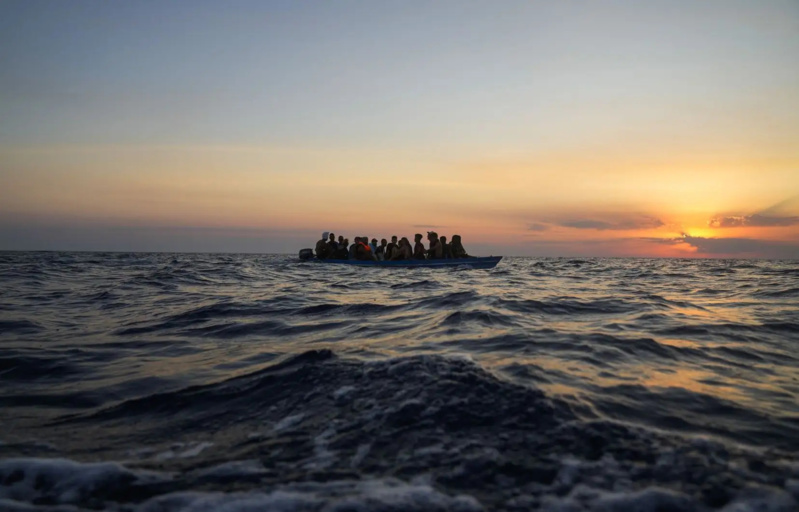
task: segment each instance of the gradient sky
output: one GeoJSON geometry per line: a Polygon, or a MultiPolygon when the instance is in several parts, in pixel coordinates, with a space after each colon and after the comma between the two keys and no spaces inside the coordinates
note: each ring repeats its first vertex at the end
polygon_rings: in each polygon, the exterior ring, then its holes
{"type": "Polygon", "coordinates": [[[313,245],[323,229],[347,236],[407,236],[434,228],[442,235],[461,234],[470,253],[557,256],[666,256],[799,258],[799,1],[771,1],[421,2],[134,1],[130,2],[7,0],[0,2],[0,249],[291,252],[313,245]]]}

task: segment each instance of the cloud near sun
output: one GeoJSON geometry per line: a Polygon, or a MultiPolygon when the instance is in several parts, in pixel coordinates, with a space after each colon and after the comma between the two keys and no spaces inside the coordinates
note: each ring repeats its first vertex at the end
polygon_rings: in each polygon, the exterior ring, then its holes
{"type": "Polygon", "coordinates": [[[708,226],[714,228],[719,228],[742,227],[748,226],[757,227],[782,227],[791,226],[799,224],[799,216],[783,217],[773,217],[756,214],[753,215],[727,216],[714,217],[708,221],[708,226]]]}
{"type": "Polygon", "coordinates": [[[586,218],[572,218],[546,222],[534,222],[527,225],[528,231],[541,232],[547,231],[556,226],[580,230],[615,231],[624,231],[648,229],[656,229],[664,226],[666,224],[658,218],[646,215],[618,215],[614,216],[601,216],[586,218]]]}
{"type": "Polygon", "coordinates": [[[787,242],[746,238],[721,238],[699,237],[684,234],[680,237],[668,239],[654,238],[646,238],[647,242],[677,247],[684,246],[690,247],[698,256],[714,256],[747,258],[752,257],[763,257],[779,259],[791,259],[799,256],[799,244],[787,242]]]}

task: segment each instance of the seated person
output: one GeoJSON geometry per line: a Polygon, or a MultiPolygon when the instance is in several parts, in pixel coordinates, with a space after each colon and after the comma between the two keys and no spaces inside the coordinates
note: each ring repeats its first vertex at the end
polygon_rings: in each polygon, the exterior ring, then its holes
{"type": "Polygon", "coordinates": [[[336,251],[335,256],[334,254],[335,259],[346,260],[349,256],[349,252],[348,248],[349,244],[349,240],[342,237],[340,237],[340,242],[336,251]]]}
{"type": "Polygon", "coordinates": [[[451,245],[447,243],[447,239],[445,236],[441,236],[440,241],[442,246],[442,250],[443,258],[446,259],[452,259],[451,245]]]}
{"type": "Polygon", "coordinates": [[[408,260],[412,258],[412,251],[410,243],[406,237],[403,237],[400,241],[397,247],[394,251],[391,259],[392,261],[403,260],[408,260]]]}
{"type": "Polygon", "coordinates": [[[427,253],[427,259],[443,259],[443,249],[440,241],[436,232],[430,231],[427,236],[429,243],[429,249],[427,253]]]}
{"type": "Polygon", "coordinates": [[[356,251],[355,255],[357,260],[364,261],[369,261],[373,260],[373,255],[370,247],[367,243],[368,239],[367,237],[360,237],[356,247],[356,251]]]}
{"type": "Polygon", "coordinates": [[[358,245],[360,242],[360,237],[355,237],[354,240],[353,244],[349,246],[348,253],[348,259],[352,260],[357,259],[356,254],[358,245]]]}
{"type": "Polygon", "coordinates": [[[462,244],[460,235],[453,235],[451,245],[451,250],[453,258],[466,258],[470,257],[466,252],[462,244]]]}
{"type": "Polygon", "coordinates": [[[330,248],[327,242],[328,238],[328,232],[322,232],[322,238],[317,243],[315,249],[316,257],[321,260],[326,259],[330,256],[330,248]]]}
{"type": "Polygon", "coordinates": [[[397,236],[395,235],[391,237],[391,242],[386,246],[385,253],[385,260],[391,260],[398,246],[397,243],[397,236]]]}
{"type": "Polygon", "coordinates": [[[413,259],[426,259],[425,256],[426,251],[422,242],[421,243],[422,238],[422,234],[415,234],[415,242],[413,250],[413,259]]]}
{"type": "Polygon", "coordinates": [[[375,254],[376,258],[380,261],[384,261],[386,258],[387,239],[381,239],[381,244],[376,247],[375,254]]]}

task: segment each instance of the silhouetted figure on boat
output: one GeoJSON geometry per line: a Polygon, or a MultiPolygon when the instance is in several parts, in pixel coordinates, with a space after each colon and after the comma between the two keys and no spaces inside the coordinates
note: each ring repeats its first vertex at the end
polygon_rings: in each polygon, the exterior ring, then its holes
{"type": "Polygon", "coordinates": [[[429,242],[429,249],[427,253],[427,259],[443,259],[443,248],[436,232],[431,231],[427,233],[427,238],[429,242]]]}
{"type": "Polygon", "coordinates": [[[442,254],[444,259],[451,259],[453,258],[451,250],[451,244],[447,244],[447,239],[445,236],[441,236],[440,239],[441,244],[442,248],[442,254]]]}
{"type": "Polygon", "coordinates": [[[355,258],[360,261],[370,261],[374,260],[371,248],[367,243],[368,239],[367,237],[359,237],[356,245],[355,258]]]}
{"type": "Polygon", "coordinates": [[[356,254],[358,245],[360,242],[360,237],[355,237],[353,243],[349,246],[348,251],[348,259],[353,260],[357,259],[357,258],[356,254]]]}
{"type": "Polygon", "coordinates": [[[415,242],[413,250],[413,259],[425,259],[426,253],[422,240],[423,236],[420,234],[415,234],[415,242]]]}
{"type": "Polygon", "coordinates": [[[340,242],[334,256],[335,259],[343,260],[347,260],[349,256],[349,252],[348,248],[349,244],[349,240],[342,237],[338,237],[340,238],[340,242]]]}
{"type": "Polygon", "coordinates": [[[385,260],[391,260],[398,249],[397,236],[395,235],[391,237],[391,242],[386,246],[385,253],[385,260]]]}
{"type": "Polygon", "coordinates": [[[317,243],[315,249],[316,257],[319,259],[327,259],[330,255],[330,247],[328,244],[328,232],[323,232],[322,237],[317,243]]]}
{"type": "Polygon", "coordinates": [[[331,232],[329,235],[329,239],[328,243],[329,249],[329,253],[328,257],[333,258],[338,248],[338,244],[335,237],[334,233],[331,232]]]}
{"type": "Polygon", "coordinates": [[[381,244],[376,247],[375,251],[375,255],[378,261],[385,261],[386,257],[387,239],[381,239],[381,244]]]}
{"type": "Polygon", "coordinates": [[[412,249],[409,240],[404,236],[400,241],[397,247],[394,251],[391,260],[393,261],[404,260],[408,260],[412,259],[412,249]]]}
{"type": "Polygon", "coordinates": [[[464,247],[463,247],[460,235],[453,235],[451,245],[451,251],[453,258],[467,258],[471,257],[467,253],[464,247]]]}

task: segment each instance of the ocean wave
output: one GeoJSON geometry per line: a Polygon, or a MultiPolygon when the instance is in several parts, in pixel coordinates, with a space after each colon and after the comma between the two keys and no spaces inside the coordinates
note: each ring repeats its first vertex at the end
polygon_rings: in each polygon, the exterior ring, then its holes
{"type": "MultiPolygon", "coordinates": [[[[89,442],[95,444],[107,438],[125,438],[128,445],[163,445],[160,449],[141,451],[136,465],[145,469],[132,471],[114,462],[82,464],[67,460],[13,459],[0,462],[0,497],[20,503],[72,504],[82,506],[130,503],[138,510],[180,511],[199,506],[268,507],[279,494],[290,507],[364,506],[372,510],[483,510],[548,509],[556,504],[576,510],[625,510],[630,506],[678,507],[682,510],[742,506],[758,496],[785,511],[797,505],[796,487],[785,478],[799,478],[799,464],[786,453],[772,452],[767,459],[758,451],[703,438],[682,437],[605,420],[580,420],[567,403],[547,396],[538,389],[499,378],[468,359],[430,355],[363,361],[339,357],[329,350],[304,352],[258,371],[223,381],[128,401],[89,416],[67,418],[59,427],[68,430],[90,424],[100,435],[89,442]],[[240,493],[220,494],[214,488],[225,489],[235,480],[240,493]],[[175,446],[174,432],[195,442],[175,446]],[[762,492],[751,495],[752,485],[758,485],[762,492]]],[[[692,415],[709,408],[726,417],[746,440],[748,424],[763,420],[713,397],[669,390],[646,398],[651,404],[650,421],[657,427],[690,432],[692,415]],[[663,404],[681,404],[672,410],[663,404]]],[[[653,392],[640,386],[618,386],[604,391],[615,398],[600,407],[624,407],[653,392]]]]}
{"type": "Polygon", "coordinates": [[[26,334],[38,332],[43,330],[42,326],[30,320],[0,320],[0,334],[26,334]]]}
{"type": "Polygon", "coordinates": [[[507,258],[493,271],[390,270],[367,275],[362,269],[301,264],[287,256],[147,254],[0,253],[0,276],[4,281],[0,311],[0,456],[14,462],[0,470],[0,509],[159,511],[278,506],[280,496],[294,496],[285,502],[308,510],[393,507],[440,509],[615,511],[644,510],[734,510],[770,506],[774,510],[794,510],[799,476],[799,389],[795,348],[799,333],[799,307],[794,299],[798,275],[796,263],[759,261],[507,258]],[[138,473],[150,471],[159,476],[151,482],[138,473]]]}
{"type": "Polygon", "coordinates": [[[641,310],[642,305],[613,298],[604,298],[587,301],[583,301],[569,296],[548,301],[532,300],[511,300],[497,299],[497,305],[510,310],[522,313],[543,313],[553,315],[605,314],[615,314],[641,310]]]}

